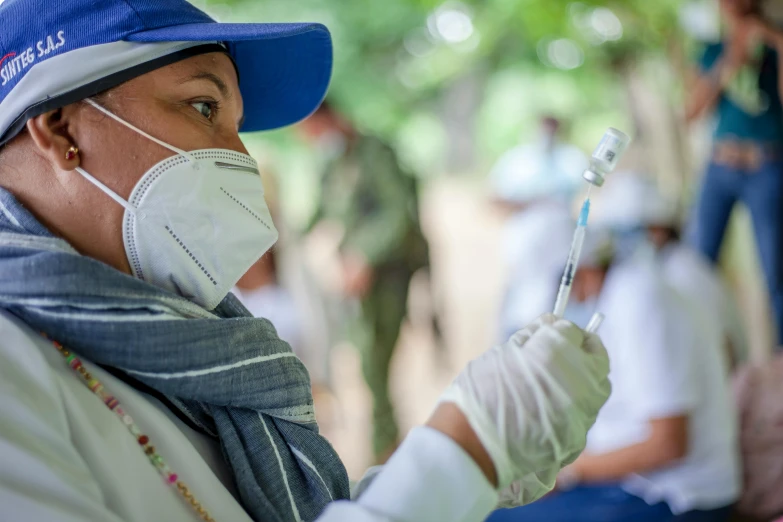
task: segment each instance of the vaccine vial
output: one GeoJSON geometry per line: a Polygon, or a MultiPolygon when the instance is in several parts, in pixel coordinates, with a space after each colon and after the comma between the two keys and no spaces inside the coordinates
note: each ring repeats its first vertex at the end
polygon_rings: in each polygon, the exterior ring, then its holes
{"type": "Polygon", "coordinates": [[[599,144],[593,153],[590,162],[590,166],[583,174],[583,178],[593,185],[600,187],[604,184],[605,176],[613,171],[631,141],[630,137],[624,133],[614,128],[609,128],[604,135],[599,144]]]}

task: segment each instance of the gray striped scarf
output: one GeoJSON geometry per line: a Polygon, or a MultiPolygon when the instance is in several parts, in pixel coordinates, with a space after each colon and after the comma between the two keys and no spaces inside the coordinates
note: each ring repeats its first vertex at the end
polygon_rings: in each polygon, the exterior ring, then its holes
{"type": "Polygon", "coordinates": [[[329,443],[318,434],[307,370],[267,320],[252,318],[231,294],[211,313],[182,298],[120,272],[104,264],[78,254],[65,241],[55,238],[7,192],[0,188],[0,306],[22,319],[32,328],[45,333],[91,362],[120,370],[164,395],[183,415],[204,432],[219,439],[227,463],[232,470],[245,508],[255,521],[314,521],[329,501],[349,498],[349,483],[343,464],[329,443]]]}

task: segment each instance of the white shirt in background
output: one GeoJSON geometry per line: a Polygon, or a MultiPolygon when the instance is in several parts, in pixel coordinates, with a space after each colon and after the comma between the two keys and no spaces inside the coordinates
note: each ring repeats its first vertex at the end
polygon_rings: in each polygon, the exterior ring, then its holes
{"type": "Polygon", "coordinates": [[[747,360],[749,350],[741,318],[732,295],[713,266],[696,251],[683,243],[678,242],[666,246],[656,255],[661,267],[663,275],[669,285],[674,288],[690,302],[702,325],[720,338],[719,343],[724,353],[730,354],[734,361],[740,363],[747,360]],[[726,343],[730,343],[730,349],[726,343]]]}
{"type": "Polygon", "coordinates": [[[683,299],[664,283],[657,267],[651,260],[634,259],[612,268],[609,273],[598,303],[599,310],[607,315],[600,332],[611,360],[612,395],[588,435],[587,452],[601,454],[642,442],[649,436],[649,420],[684,415],[689,415],[688,453],[681,461],[661,470],[627,477],[621,484],[624,489],[652,504],[665,500],[675,515],[695,509],[707,510],[727,506],[738,498],[740,490],[740,469],[737,442],[737,422],[731,398],[724,356],[712,337],[702,335],[696,327],[683,299]]]}
{"type": "MultiPolygon", "coordinates": [[[[62,355],[48,342],[10,314],[0,311],[0,519],[4,522],[56,521],[61,522],[194,522],[200,519],[173,487],[165,483],[121,420],[97,397],[67,365],[62,355]]],[[[497,503],[497,495],[475,463],[451,438],[425,427],[415,429],[356,502],[343,501],[330,504],[317,522],[481,522],[497,503]]],[[[150,439],[162,457],[217,521],[247,522],[251,520],[237,500],[236,488],[217,441],[190,429],[157,400],[133,388],[93,364],[83,360],[86,369],[100,380],[150,439]]]]}
{"type": "Polygon", "coordinates": [[[575,224],[566,204],[555,201],[539,201],[512,216],[506,223],[503,233],[503,244],[508,275],[506,292],[500,315],[499,341],[504,342],[515,332],[530,323],[542,314],[552,310],[556,296],[559,280],[566,263],[575,224]]]}

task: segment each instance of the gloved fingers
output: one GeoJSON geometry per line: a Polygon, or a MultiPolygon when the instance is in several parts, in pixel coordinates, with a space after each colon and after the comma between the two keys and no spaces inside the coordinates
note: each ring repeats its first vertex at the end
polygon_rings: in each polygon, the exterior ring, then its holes
{"type": "MultiPolygon", "coordinates": [[[[440,402],[453,402],[462,411],[495,465],[501,489],[534,470],[547,470],[553,466],[552,483],[561,466],[576,458],[585,447],[587,430],[591,427],[611,388],[608,381],[608,361],[602,343],[597,336],[587,334],[572,323],[547,314],[513,336],[511,342],[487,351],[468,365],[441,397],[440,402]]],[[[547,481],[530,479],[533,483],[526,489],[516,489],[519,501],[549,490],[547,481]]]]}
{"type": "Polygon", "coordinates": [[[559,319],[551,313],[547,313],[540,316],[524,328],[512,335],[509,341],[519,347],[523,346],[542,326],[554,324],[559,319]]]}
{"type": "Polygon", "coordinates": [[[501,509],[508,509],[524,505],[523,494],[520,482],[518,481],[514,481],[508,486],[500,490],[498,496],[498,500],[496,508],[501,509]]]}
{"type": "MultiPolygon", "coordinates": [[[[608,398],[611,391],[611,385],[608,379],[609,363],[604,347],[598,337],[584,332],[571,322],[560,320],[549,326],[542,326],[526,344],[536,353],[519,352],[518,357],[525,353],[528,365],[537,359],[542,368],[547,368],[548,375],[546,379],[553,385],[550,389],[559,389],[566,403],[572,401],[585,415],[585,427],[589,428],[593,423],[600,409],[608,398]]],[[[554,399],[555,395],[551,395],[550,400],[554,399]]]]}
{"type": "Polygon", "coordinates": [[[551,313],[545,313],[538,317],[533,323],[539,326],[539,327],[543,325],[551,325],[555,323],[560,320],[558,317],[551,313]]]}
{"type": "Polygon", "coordinates": [[[601,340],[596,334],[586,333],[584,342],[582,346],[585,357],[584,363],[597,378],[601,381],[608,380],[608,376],[610,371],[610,360],[607,352],[601,340]]]}
{"type": "Polygon", "coordinates": [[[607,351],[600,338],[595,333],[586,333],[583,349],[587,354],[587,358],[585,364],[590,366],[594,375],[599,376],[599,382],[607,397],[611,390],[611,385],[608,378],[611,368],[611,362],[607,351]]]}
{"type": "Polygon", "coordinates": [[[582,346],[585,352],[589,354],[596,355],[600,357],[608,359],[608,354],[600,338],[597,334],[593,333],[586,332],[584,341],[582,346]]]}
{"type": "Polygon", "coordinates": [[[571,322],[564,320],[559,320],[551,326],[572,346],[580,348],[579,353],[583,356],[581,363],[596,379],[600,383],[608,379],[610,364],[608,354],[599,336],[593,333],[585,332],[571,322]]]}
{"type": "Polygon", "coordinates": [[[560,465],[553,468],[534,473],[530,473],[513,482],[506,488],[500,491],[498,505],[499,508],[509,508],[521,506],[529,504],[539,499],[547,494],[554,488],[557,475],[560,470],[560,465]]]}
{"type": "Polygon", "coordinates": [[[564,319],[559,319],[551,324],[551,328],[558,332],[571,346],[582,347],[585,341],[585,337],[586,333],[580,328],[573,323],[564,319]]]}
{"type": "Polygon", "coordinates": [[[584,444],[579,448],[572,451],[560,464],[558,471],[563,468],[571,464],[576,461],[578,457],[582,454],[586,446],[586,436],[585,439],[584,444]]]}
{"type": "Polygon", "coordinates": [[[571,322],[557,317],[550,312],[541,316],[524,328],[515,333],[509,340],[520,347],[526,342],[538,331],[546,326],[552,326],[567,339],[570,343],[581,347],[588,353],[606,356],[606,351],[599,337],[595,334],[586,332],[571,322]]]}
{"type": "Polygon", "coordinates": [[[587,354],[596,356],[596,359],[606,362],[608,372],[608,354],[600,338],[597,334],[585,331],[569,321],[561,319],[552,325],[557,330],[569,341],[574,345],[580,346],[583,352],[587,354]]]}

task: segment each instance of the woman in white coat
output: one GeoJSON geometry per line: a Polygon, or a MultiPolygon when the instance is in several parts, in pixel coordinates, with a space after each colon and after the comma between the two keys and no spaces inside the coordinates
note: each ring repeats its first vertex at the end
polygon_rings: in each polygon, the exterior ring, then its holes
{"type": "Polygon", "coordinates": [[[446,392],[426,426],[414,430],[388,464],[352,503],[346,471],[330,444],[318,434],[307,371],[267,320],[253,318],[228,291],[277,240],[256,163],[248,154],[237,132],[277,128],[304,118],[321,103],[331,74],[332,48],[328,31],[319,24],[218,24],[184,0],[69,0],[6,0],[0,4],[0,220],[0,519],[6,521],[280,521],[481,520],[499,502],[515,506],[548,492],[559,469],[580,454],[587,431],[609,393],[607,358],[599,339],[566,322],[545,317],[474,361],[446,392]]]}

